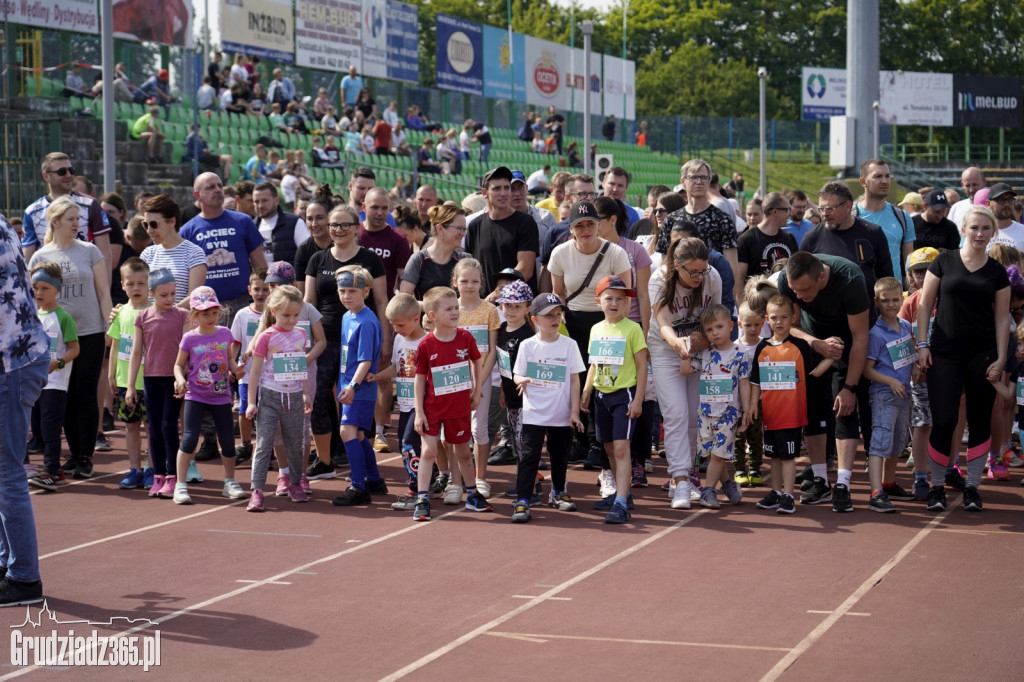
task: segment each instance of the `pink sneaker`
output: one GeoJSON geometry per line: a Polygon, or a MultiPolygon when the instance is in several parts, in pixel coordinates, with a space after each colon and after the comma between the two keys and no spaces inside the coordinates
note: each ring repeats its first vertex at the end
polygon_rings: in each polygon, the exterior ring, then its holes
{"type": "Polygon", "coordinates": [[[291,501],[295,503],[301,503],[308,502],[307,494],[305,493],[300,484],[296,483],[289,486],[287,490],[287,493],[291,501]]]}
{"type": "Polygon", "coordinates": [[[247,512],[264,512],[264,496],[262,490],[254,490],[251,494],[247,507],[247,512]]]}
{"type": "Polygon", "coordinates": [[[148,492],[149,497],[158,497],[164,483],[165,477],[161,475],[154,475],[153,479],[153,483],[148,492]]]}
{"type": "Polygon", "coordinates": [[[1010,480],[1010,475],[1006,466],[1001,462],[999,458],[993,458],[988,461],[988,478],[995,480],[1010,480]]]}
{"type": "Polygon", "coordinates": [[[300,486],[303,491],[307,496],[311,494],[312,490],[307,476],[304,472],[300,477],[300,486]]]}
{"type": "Polygon", "coordinates": [[[283,474],[279,473],[277,479],[275,495],[278,496],[287,496],[291,483],[289,474],[283,474]]]}
{"type": "MultiPolygon", "coordinates": [[[[176,476],[171,476],[169,475],[164,478],[164,481],[158,492],[158,497],[169,499],[173,498],[176,482],[176,476]]],[[[154,483],[153,489],[157,488],[155,481],[154,483]]]]}

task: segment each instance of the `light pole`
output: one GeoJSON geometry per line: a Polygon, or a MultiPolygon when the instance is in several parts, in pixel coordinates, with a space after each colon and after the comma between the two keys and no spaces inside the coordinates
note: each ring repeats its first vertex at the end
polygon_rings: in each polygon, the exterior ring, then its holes
{"type": "Polygon", "coordinates": [[[622,41],[622,81],[623,96],[622,103],[622,113],[620,121],[620,126],[625,127],[627,118],[627,88],[626,84],[627,36],[627,13],[629,0],[623,0],[623,25],[622,32],[623,36],[622,41]]]}
{"type": "Polygon", "coordinates": [[[759,67],[757,73],[759,80],[759,133],[760,175],[759,179],[762,199],[768,192],[767,184],[766,161],[766,81],[768,74],[765,67],[759,67]]]}
{"type": "MultiPolygon", "coordinates": [[[[116,159],[114,101],[114,53],[112,0],[101,0],[101,51],[103,87],[101,96],[103,117],[102,124],[102,148],[103,186],[105,192],[114,192],[116,188],[116,159]]],[[[10,33],[6,38],[10,41],[10,33]]]]}
{"type": "Polygon", "coordinates": [[[584,91],[584,112],[583,129],[584,147],[583,151],[584,159],[584,174],[591,174],[590,148],[591,144],[591,109],[589,93],[589,66],[591,51],[591,40],[594,28],[592,20],[584,20],[581,27],[584,38],[584,61],[587,85],[584,91]]]}
{"type": "Polygon", "coordinates": [[[880,145],[879,122],[879,112],[880,104],[877,100],[872,103],[873,113],[873,154],[872,158],[878,158],[879,156],[880,145]]]}

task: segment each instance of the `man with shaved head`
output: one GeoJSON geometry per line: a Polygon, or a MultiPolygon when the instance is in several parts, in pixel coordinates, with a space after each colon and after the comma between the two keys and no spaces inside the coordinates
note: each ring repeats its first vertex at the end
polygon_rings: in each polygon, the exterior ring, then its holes
{"type": "Polygon", "coordinates": [[[961,179],[961,186],[967,194],[967,198],[956,202],[951,208],[947,218],[956,224],[958,228],[962,227],[962,222],[967,210],[974,204],[974,197],[977,192],[986,186],[986,179],[982,170],[976,167],[968,167],[962,172],[961,179]]]}
{"type": "Polygon", "coordinates": [[[428,216],[428,212],[431,207],[439,204],[437,191],[434,186],[427,184],[423,184],[417,189],[415,197],[415,203],[421,227],[424,231],[428,231],[429,221],[428,216]]]}

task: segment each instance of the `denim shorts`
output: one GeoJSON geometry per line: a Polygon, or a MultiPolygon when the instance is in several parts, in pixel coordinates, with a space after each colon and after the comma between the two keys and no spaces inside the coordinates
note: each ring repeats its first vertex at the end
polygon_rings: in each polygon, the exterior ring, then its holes
{"type": "Polygon", "coordinates": [[[871,392],[870,397],[873,425],[871,440],[868,454],[888,458],[892,455],[901,453],[908,443],[912,404],[911,397],[897,398],[888,387],[885,391],[871,392]]]}
{"type": "Polygon", "coordinates": [[[913,402],[911,421],[911,427],[932,427],[932,421],[927,382],[920,382],[916,384],[912,384],[911,392],[912,404],[913,402]]]}

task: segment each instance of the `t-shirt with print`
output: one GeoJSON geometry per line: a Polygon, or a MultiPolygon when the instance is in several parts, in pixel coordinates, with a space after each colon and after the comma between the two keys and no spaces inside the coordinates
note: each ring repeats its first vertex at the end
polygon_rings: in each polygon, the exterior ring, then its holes
{"type": "MultiPolygon", "coordinates": [[[[884,376],[895,378],[909,388],[913,367],[917,360],[916,343],[912,335],[912,327],[910,322],[897,318],[898,328],[891,328],[880,316],[869,332],[868,348],[866,358],[875,361],[874,369],[884,376]]],[[[869,393],[879,393],[892,391],[888,385],[871,381],[869,393]]]]}
{"type": "MultiPolygon", "coordinates": [[[[50,360],[56,360],[67,352],[67,343],[79,340],[75,320],[59,306],[53,310],[47,312],[37,309],[37,315],[49,340],[49,354],[50,360]]],[[[67,391],[74,360],[66,364],[64,368],[55,370],[49,374],[44,390],[54,390],[67,391]]]]}
{"type": "MultiPolygon", "coordinates": [[[[263,314],[257,311],[250,305],[237,311],[230,327],[233,341],[241,345],[239,357],[244,355],[250,343],[255,336],[263,314]]],[[[252,368],[252,356],[245,365],[246,372],[240,380],[239,384],[248,385],[252,368]]]]}
{"type": "Polygon", "coordinates": [[[181,340],[180,349],[188,353],[188,369],[187,388],[185,399],[210,405],[231,404],[232,398],[229,377],[229,349],[232,339],[230,329],[218,325],[213,334],[205,335],[196,330],[185,333],[181,340]]]}
{"type": "Polygon", "coordinates": [[[396,287],[398,270],[404,270],[411,255],[411,251],[408,240],[392,228],[388,227],[373,232],[366,230],[365,224],[360,226],[357,240],[359,245],[372,251],[380,257],[385,270],[386,286],[386,295],[390,300],[396,287]]]}
{"type": "Polygon", "coordinates": [[[396,333],[393,343],[391,362],[396,368],[395,391],[400,412],[409,412],[415,409],[414,389],[418,348],[425,335],[414,340],[396,333]]]}
{"type": "Polygon", "coordinates": [[[272,325],[256,339],[252,357],[260,357],[264,359],[259,381],[259,387],[285,393],[296,393],[301,392],[309,377],[309,371],[305,361],[305,347],[307,340],[307,332],[297,326],[287,332],[276,325],[272,325]]]}
{"type": "Polygon", "coordinates": [[[562,335],[550,342],[543,341],[538,334],[520,342],[513,370],[513,375],[528,376],[536,380],[524,389],[522,401],[522,423],[539,426],[568,426],[571,414],[571,376],[586,371],[578,346],[574,340],[562,335]]]}
{"type": "Polygon", "coordinates": [[[0,213],[0,280],[4,281],[4,305],[0,305],[0,374],[13,372],[31,363],[42,362],[49,350],[49,342],[36,313],[36,304],[15,230],[4,216],[0,213]]]}
{"type": "MultiPolygon", "coordinates": [[[[91,197],[72,192],[68,195],[78,205],[79,223],[77,234],[78,239],[90,242],[94,242],[94,237],[101,234],[109,233],[110,229],[109,220],[100,207],[100,202],[91,197]]],[[[22,247],[41,246],[44,242],[49,223],[46,218],[46,211],[53,200],[48,195],[44,195],[25,209],[23,221],[23,236],[21,242],[22,247]]]]}
{"type": "Polygon", "coordinates": [[[808,424],[806,383],[808,374],[817,364],[817,359],[809,344],[796,337],[790,336],[777,345],[770,339],[763,339],[756,348],[750,371],[750,384],[760,388],[761,414],[765,431],[804,427],[808,424]]]}
{"type": "MultiPolygon", "coordinates": [[[[379,321],[371,310],[365,306],[356,313],[346,312],[342,321],[342,346],[338,384],[338,392],[352,381],[359,363],[370,360],[369,374],[377,372],[382,342],[382,331],[379,321]]],[[[355,400],[368,401],[376,400],[378,389],[378,383],[363,381],[356,390],[355,400]]]]}
{"type": "Polygon", "coordinates": [[[915,249],[930,247],[940,250],[959,249],[960,235],[955,223],[944,217],[937,223],[932,223],[926,220],[922,214],[913,217],[913,221],[916,239],[914,245],[915,249]]]}
{"type": "Polygon", "coordinates": [[[737,247],[736,220],[712,204],[706,210],[696,214],[691,214],[686,206],[669,214],[664,220],[659,233],[656,250],[662,254],[666,253],[669,245],[671,232],[675,225],[684,221],[689,220],[697,226],[700,237],[708,247],[723,253],[728,249],[737,247]]]}
{"type": "MultiPolygon", "coordinates": [[[[386,275],[380,256],[368,249],[360,247],[352,258],[343,262],[337,260],[329,249],[317,252],[310,258],[305,274],[315,278],[317,307],[323,316],[322,320],[326,339],[330,342],[340,342],[342,318],[346,311],[339,298],[335,273],[338,269],[346,265],[359,265],[365,268],[373,279],[386,275]]],[[[366,306],[376,314],[374,298],[372,292],[366,299],[366,306]]]]}
{"type": "Polygon", "coordinates": [[[750,377],[750,361],[748,356],[738,344],[734,344],[732,348],[724,350],[711,347],[696,353],[693,364],[699,375],[699,417],[716,418],[728,415],[737,420],[742,415],[739,385],[741,380],[750,377]]]}
{"type": "Polygon", "coordinates": [[[915,225],[909,213],[886,202],[881,210],[876,212],[870,212],[864,209],[862,205],[857,205],[856,214],[859,218],[879,226],[886,239],[892,267],[893,276],[902,281],[902,245],[905,243],[913,245],[916,239],[915,230],[915,225]],[[896,215],[896,211],[902,213],[903,224],[896,215]]]}
{"type": "Polygon", "coordinates": [[[252,219],[243,213],[231,210],[226,210],[216,219],[205,219],[200,214],[181,227],[180,236],[202,247],[206,256],[208,268],[206,284],[214,289],[221,301],[230,301],[246,294],[251,270],[249,254],[262,246],[264,240],[252,219]]]}
{"type": "Polygon", "coordinates": [[[513,369],[515,365],[520,345],[525,340],[533,337],[535,333],[529,324],[524,323],[515,330],[509,331],[507,322],[503,322],[498,331],[496,364],[501,380],[501,386],[505,401],[508,409],[518,409],[522,407],[522,398],[513,380],[513,369]]]}
{"type": "Polygon", "coordinates": [[[161,377],[174,376],[173,370],[177,357],[184,327],[188,319],[188,312],[176,306],[166,311],[159,311],[153,306],[139,312],[135,319],[135,327],[143,332],[143,351],[145,359],[144,377],[161,377]]]}
{"type": "Polygon", "coordinates": [[[739,263],[745,263],[747,267],[747,277],[770,274],[772,267],[778,260],[792,256],[799,248],[793,235],[784,230],[780,230],[776,235],[768,235],[755,225],[738,236],[737,258],[739,263]]]}
{"type": "Polygon", "coordinates": [[[596,287],[604,276],[617,275],[630,270],[629,258],[625,250],[615,244],[608,243],[603,258],[600,253],[606,242],[602,239],[598,239],[599,249],[591,254],[583,254],[576,246],[575,241],[570,241],[556,247],[553,251],[547,267],[551,274],[563,278],[565,295],[567,299],[585,283],[587,275],[593,267],[598,258],[602,259],[586,287],[568,302],[570,310],[580,312],[597,312],[601,310],[600,305],[596,299],[596,287]]]}
{"type": "Polygon", "coordinates": [[[419,344],[416,361],[416,373],[424,375],[426,379],[424,402],[424,417],[430,421],[458,418],[468,418],[471,412],[472,378],[472,363],[481,357],[473,336],[463,329],[456,329],[454,339],[446,342],[440,341],[432,332],[427,334],[419,344]]]}
{"type": "Polygon", "coordinates": [[[46,245],[34,253],[29,263],[29,269],[42,262],[52,262],[60,267],[63,281],[58,301],[60,305],[76,322],[80,337],[104,332],[106,328],[105,320],[103,320],[96,288],[93,267],[103,260],[102,252],[95,245],[74,239],[67,248],[59,249],[54,241],[46,245]]]}
{"type": "MultiPolygon", "coordinates": [[[[119,310],[107,332],[107,336],[112,340],[111,353],[113,359],[116,355],[115,379],[116,385],[121,388],[128,388],[130,359],[135,338],[135,321],[138,315],[146,309],[135,309],[130,304],[126,304],[119,310]]],[[[135,387],[137,391],[144,391],[143,381],[145,366],[144,358],[137,377],[135,387]]]]}
{"type": "MultiPolygon", "coordinates": [[[[669,321],[677,337],[683,337],[700,330],[698,319],[702,311],[712,304],[721,303],[723,287],[721,278],[717,271],[713,269],[704,277],[700,300],[694,301],[695,291],[677,283],[675,295],[669,306],[669,321]]],[[[652,311],[647,340],[652,358],[658,357],[666,361],[678,361],[678,355],[664,339],[654,310],[661,298],[665,289],[666,270],[662,266],[653,273],[648,287],[652,311]]]]}
{"type": "Polygon", "coordinates": [[[624,317],[613,325],[604,320],[593,326],[590,333],[588,345],[590,364],[596,365],[597,369],[594,379],[594,389],[604,393],[609,393],[625,388],[637,386],[637,368],[634,353],[647,348],[641,326],[624,317]]]}
{"type": "Polygon", "coordinates": [[[460,308],[459,321],[458,326],[471,334],[476,342],[479,353],[483,356],[490,352],[489,332],[499,330],[501,323],[497,308],[488,301],[481,300],[477,308],[471,311],[460,308]]]}

